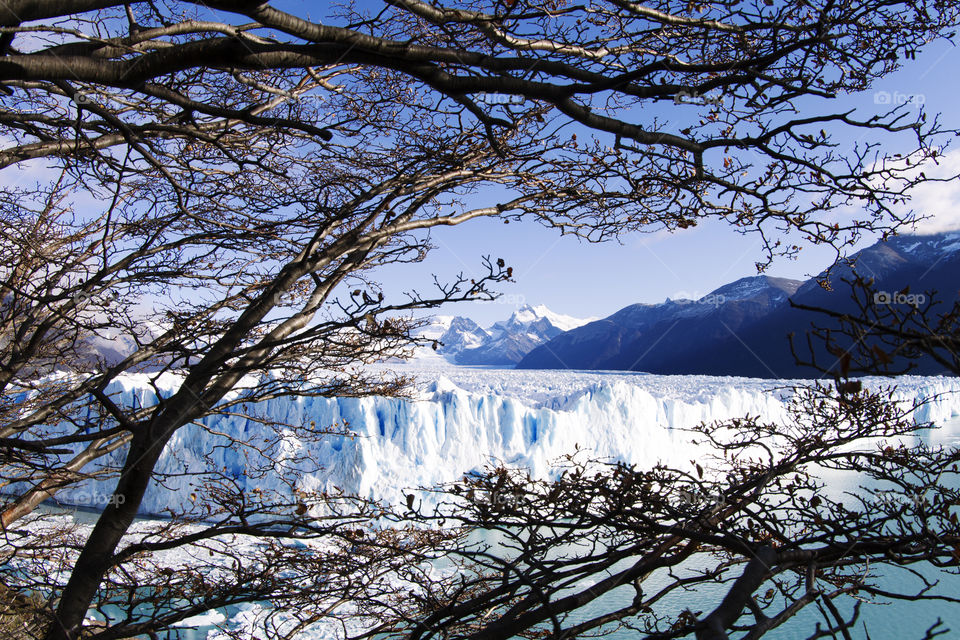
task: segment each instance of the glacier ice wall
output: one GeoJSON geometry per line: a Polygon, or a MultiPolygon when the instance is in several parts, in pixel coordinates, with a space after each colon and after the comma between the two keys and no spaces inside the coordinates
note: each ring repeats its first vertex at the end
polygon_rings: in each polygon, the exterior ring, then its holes
{"type": "MultiPolygon", "coordinates": [[[[294,429],[284,430],[268,452],[273,464],[284,467],[295,488],[306,491],[340,489],[348,493],[395,502],[407,488],[427,487],[451,480],[494,461],[529,468],[535,477],[545,477],[557,459],[580,448],[597,456],[622,460],[644,466],[660,461],[682,465],[698,455],[683,429],[704,422],[752,414],[773,421],[785,420],[788,392],[772,381],[712,377],[451,369],[419,372],[421,383],[418,399],[293,397],[270,400],[249,411],[287,425],[345,425],[356,437],[324,436],[315,442],[303,441],[294,429]]],[[[158,466],[165,480],[151,484],[140,511],[160,515],[169,509],[191,509],[197,480],[184,472],[215,468],[247,490],[290,492],[277,473],[252,478],[242,449],[231,440],[255,440],[277,432],[240,411],[179,430],[170,442],[158,466]]],[[[960,379],[908,377],[897,382],[902,398],[938,398],[921,409],[917,418],[942,423],[960,415],[960,379]]],[[[96,506],[110,495],[114,481],[90,482],[58,494],[57,500],[65,504],[96,506]]],[[[124,405],[150,404],[156,400],[144,377],[129,374],[110,389],[124,405]]],[[[178,380],[172,375],[161,381],[168,392],[176,388],[178,380]]],[[[123,462],[120,453],[100,464],[117,467],[123,462]]]]}

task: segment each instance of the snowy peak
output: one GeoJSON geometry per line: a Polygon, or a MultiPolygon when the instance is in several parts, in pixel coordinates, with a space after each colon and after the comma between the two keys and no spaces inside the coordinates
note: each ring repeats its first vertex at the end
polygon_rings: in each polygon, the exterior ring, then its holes
{"type": "Polygon", "coordinates": [[[480,345],[489,338],[487,332],[469,318],[449,315],[439,315],[429,318],[428,323],[416,330],[416,336],[427,342],[414,350],[410,359],[422,365],[438,364],[444,361],[453,361],[457,354],[466,349],[474,348],[480,345]]]}
{"type": "Polygon", "coordinates": [[[960,231],[923,235],[910,235],[896,236],[889,239],[885,244],[905,258],[926,262],[936,260],[944,256],[960,251],[960,231]]]}
{"type": "Polygon", "coordinates": [[[466,317],[456,316],[451,321],[447,329],[440,337],[440,341],[443,345],[443,353],[458,353],[462,350],[479,347],[490,338],[489,334],[474,321],[466,317]]]}
{"type": "Polygon", "coordinates": [[[450,327],[454,317],[449,315],[438,315],[430,318],[429,323],[422,327],[417,332],[418,336],[428,339],[439,340],[450,327]]]}
{"type": "Polygon", "coordinates": [[[492,335],[499,336],[505,332],[520,333],[530,333],[543,337],[549,334],[555,335],[583,325],[595,319],[582,319],[555,313],[543,305],[523,305],[517,308],[506,321],[496,323],[488,330],[492,335]]]}
{"type": "Polygon", "coordinates": [[[960,265],[960,232],[954,231],[935,234],[894,236],[876,243],[853,254],[847,262],[842,262],[819,274],[816,278],[806,282],[798,293],[802,295],[811,295],[820,289],[819,280],[829,280],[836,289],[849,290],[844,280],[849,280],[855,272],[860,276],[880,282],[893,278],[905,280],[897,287],[897,291],[906,284],[911,284],[916,289],[936,290],[940,292],[955,291],[955,274],[960,265]],[[936,276],[938,272],[950,273],[946,282],[939,282],[936,276]]]}
{"type": "Polygon", "coordinates": [[[508,326],[535,325],[544,319],[555,328],[561,331],[568,331],[591,321],[595,318],[582,319],[553,312],[544,305],[529,306],[525,304],[518,308],[510,317],[506,323],[508,326]]]}
{"type": "Polygon", "coordinates": [[[522,305],[516,309],[506,321],[497,322],[488,329],[488,339],[478,346],[460,351],[455,358],[455,363],[468,365],[496,365],[503,366],[514,365],[533,349],[568,330],[581,326],[591,321],[555,313],[542,305],[522,305]]]}
{"type": "Polygon", "coordinates": [[[531,350],[563,332],[583,325],[593,320],[576,318],[553,312],[544,305],[521,305],[506,320],[498,322],[485,329],[471,319],[463,316],[436,316],[424,327],[417,332],[420,337],[438,342],[437,352],[423,348],[415,355],[415,359],[434,358],[439,354],[447,360],[458,364],[477,365],[513,365],[531,350]]]}
{"type": "Polygon", "coordinates": [[[710,298],[722,298],[723,302],[753,299],[763,296],[768,296],[774,299],[785,299],[796,292],[803,282],[784,278],[779,278],[762,275],[760,276],[745,277],[720,287],[701,299],[701,301],[710,298]]]}
{"type": "Polygon", "coordinates": [[[466,317],[445,315],[432,317],[427,325],[416,331],[419,337],[429,340],[434,340],[438,342],[437,352],[443,354],[455,354],[464,349],[477,347],[490,338],[489,334],[474,321],[466,317]]]}

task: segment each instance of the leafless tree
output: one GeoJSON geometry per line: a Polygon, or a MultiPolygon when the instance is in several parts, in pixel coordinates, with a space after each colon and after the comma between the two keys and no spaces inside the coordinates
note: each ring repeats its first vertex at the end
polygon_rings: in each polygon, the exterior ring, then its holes
{"type": "MultiPolygon", "coordinates": [[[[651,469],[585,460],[583,453],[569,457],[552,480],[532,480],[524,470],[497,468],[486,474],[467,477],[444,490],[449,502],[437,513],[413,509],[397,518],[438,522],[462,535],[440,545],[456,570],[429,582],[380,626],[371,628],[366,637],[441,638],[584,637],[621,630],[639,638],[760,638],[811,606],[823,614],[823,623],[791,628],[797,638],[853,637],[861,609],[871,602],[935,601],[951,607],[959,603],[952,590],[938,587],[939,578],[922,568],[931,566],[944,577],[957,574],[960,561],[960,528],[956,522],[958,449],[929,446],[914,435],[930,426],[915,421],[913,405],[895,402],[890,389],[840,393],[829,386],[798,389],[785,424],[766,424],[753,417],[696,427],[692,435],[710,452],[682,468],[659,465],[651,469]]],[[[948,633],[939,620],[929,620],[915,637],[932,638],[948,633]]]]}
{"type": "MultiPolygon", "coordinates": [[[[381,507],[345,496],[251,498],[229,488],[228,477],[212,480],[200,500],[213,505],[196,534],[169,524],[147,541],[124,542],[161,453],[175,432],[200,419],[285,394],[353,395],[402,393],[405,380],[375,377],[360,365],[399,353],[415,342],[410,311],[494,295],[491,286],[511,278],[511,269],[491,252],[480,279],[441,274],[433,288],[398,296],[375,285],[376,270],[426,256],[430,229],[490,216],[509,222],[530,219],[595,242],[634,230],[679,229],[713,217],[762,236],[768,257],[795,253],[803,240],[842,248],[865,232],[886,233],[909,219],[895,212],[910,186],[923,180],[883,148],[922,163],[941,155],[947,131],[932,117],[898,108],[861,117],[851,112],[798,113],[801,104],[868,88],[929,42],[949,36],[958,8],[944,2],[796,2],[742,4],[502,2],[445,7],[405,0],[378,7],[349,7],[322,19],[288,13],[265,2],[21,1],[0,6],[0,168],[7,187],[0,210],[3,251],[0,362],[2,475],[8,502],[1,517],[9,545],[4,574],[11,587],[37,590],[55,602],[48,638],[117,637],[159,632],[199,611],[231,603],[269,599],[320,618],[336,616],[334,601],[364,602],[396,567],[400,545],[373,544],[373,556],[346,558],[328,551],[358,530],[349,523],[381,518],[381,507]],[[63,487],[106,472],[116,475],[113,497],[90,534],[76,539],[22,537],[12,526],[63,487]],[[233,547],[208,548],[226,574],[188,572],[167,580],[147,555],[231,534],[267,539],[322,538],[333,544],[304,562],[285,545],[271,545],[266,566],[233,547]],[[144,372],[157,391],[154,404],[126,406],[110,386],[130,370],[144,372]],[[127,614],[106,628],[80,631],[88,609],[120,606],[127,614]],[[91,463],[122,450],[121,467],[91,471],[91,463]],[[867,141],[847,153],[834,136],[862,133],[867,141]],[[127,345],[115,358],[98,358],[103,340],[127,345]],[[45,572],[53,561],[72,568],[68,577],[45,572]],[[860,206],[863,215],[840,220],[837,209],[860,206]],[[164,392],[160,377],[178,375],[176,390],[164,392]],[[379,579],[349,577],[367,570],[379,579]],[[334,515],[318,522],[315,508],[334,515]]],[[[374,537],[405,537],[404,551],[443,543],[443,535],[381,530],[374,537]]]]}
{"type": "Polygon", "coordinates": [[[842,310],[812,305],[793,304],[796,308],[819,314],[818,322],[806,336],[806,350],[801,352],[799,345],[794,345],[794,353],[798,361],[839,378],[861,373],[892,375],[903,374],[915,369],[920,358],[929,358],[947,372],[960,376],[960,300],[934,291],[916,291],[911,294],[909,286],[898,292],[878,291],[873,279],[860,276],[854,271],[852,277],[843,281],[844,291],[849,289],[853,307],[842,310]],[[818,359],[814,345],[822,345],[827,354],[827,361],[822,357],[818,359]]]}

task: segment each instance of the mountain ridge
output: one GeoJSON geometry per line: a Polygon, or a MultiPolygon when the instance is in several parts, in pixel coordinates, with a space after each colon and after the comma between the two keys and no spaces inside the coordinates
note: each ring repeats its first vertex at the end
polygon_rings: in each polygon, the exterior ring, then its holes
{"type": "MultiPolygon", "coordinates": [[[[558,336],[527,353],[516,367],[522,369],[563,369],[626,370],[665,374],[735,375],[770,378],[801,377],[819,374],[813,369],[796,365],[786,336],[791,332],[801,335],[815,319],[823,325],[825,318],[790,307],[789,298],[814,307],[849,309],[849,288],[842,282],[854,275],[854,267],[842,263],[803,282],[763,275],[747,277],[722,286],[696,301],[675,301],[668,299],[662,304],[631,304],[607,317],[558,336]],[[820,282],[828,282],[829,292],[820,282]]],[[[859,275],[874,279],[878,291],[897,292],[910,285],[913,291],[928,290],[955,293],[960,277],[960,231],[937,234],[896,236],[856,252],[850,260],[859,275]]],[[[931,374],[945,372],[933,362],[921,359],[915,372],[931,374]]]]}
{"type": "Polygon", "coordinates": [[[513,366],[529,351],[566,331],[580,326],[593,319],[582,319],[553,312],[545,306],[523,304],[516,308],[506,320],[499,321],[485,329],[471,319],[464,316],[435,316],[429,326],[419,332],[421,337],[437,340],[437,352],[447,360],[459,365],[513,366]]]}

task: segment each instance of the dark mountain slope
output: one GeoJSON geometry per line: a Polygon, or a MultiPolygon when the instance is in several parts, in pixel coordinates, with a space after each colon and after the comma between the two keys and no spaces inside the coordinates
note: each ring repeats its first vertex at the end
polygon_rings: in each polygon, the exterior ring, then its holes
{"type": "MultiPolygon", "coordinates": [[[[842,265],[805,283],[769,277],[745,278],[725,286],[697,301],[668,301],[659,305],[631,305],[604,319],[562,334],[531,352],[518,364],[518,368],[558,368],[635,370],[669,374],[738,375],[760,377],[809,377],[818,375],[816,371],[796,365],[787,337],[792,332],[798,336],[798,346],[807,347],[802,337],[814,321],[821,326],[830,324],[824,316],[790,307],[788,297],[798,303],[852,312],[849,286],[842,281],[854,277],[850,266],[842,265]],[[816,280],[827,278],[831,290],[824,289],[816,280]]],[[[960,286],[960,232],[927,236],[901,236],[869,247],[852,257],[857,274],[874,279],[877,291],[892,295],[908,286],[914,294],[937,289],[939,298],[954,301],[960,286]]],[[[914,372],[928,374],[945,373],[931,359],[920,360],[914,372]]],[[[821,350],[816,354],[821,364],[830,365],[829,356],[821,350]]]]}

